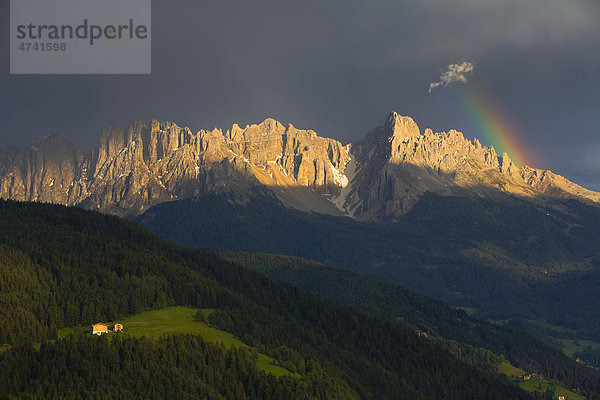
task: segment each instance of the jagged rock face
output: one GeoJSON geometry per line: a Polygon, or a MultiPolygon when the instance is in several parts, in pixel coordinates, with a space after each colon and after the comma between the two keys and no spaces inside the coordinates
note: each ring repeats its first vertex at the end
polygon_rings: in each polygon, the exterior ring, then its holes
{"type": "Polygon", "coordinates": [[[559,175],[550,172],[552,171],[536,169],[525,166],[517,171],[521,179],[536,190],[550,196],[562,198],[571,198],[575,196],[595,202],[600,202],[600,193],[588,190],[574,183],[559,175]]]}
{"type": "Polygon", "coordinates": [[[434,133],[428,128],[422,134],[416,123],[410,118],[391,113],[383,126],[374,129],[362,141],[352,145],[350,168],[353,178],[349,184],[334,201],[346,213],[356,218],[366,220],[381,219],[392,220],[407,212],[426,191],[444,195],[461,195],[492,196],[499,191],[525,196],[548,195],[558,197],[580,197],[600,202],[600,194],[592,192],[548,171],[536,170],[527,167],[517,168],[506,153],[498,157],[493,147],[483,147],[478,140],[470,141],[457,131],[434,133]]]}
{"type": "Polygon", "coordinates": [[[0,147],[0,176],[4,176],[13,165],[16,157],[19,153],[19,149],[11,146],[0,147]]]}
{"type": "Polygon", "coordinates": [[[49,202],[67,204],[85,190],[85,183],[82,179],[82,173],[86,168],[87,164],[82,153],[60,135],[55,135],[42,138],[25,150],[5,152],[1,156],[4,161],[0,162],[2,169],[2,178],[0,182],[0,192],[4,198],[10,198],[15,200],[49,202]]]}
{"type": "Polygon", "coordinates": [[[25,201],[46,201],[69,205],[80,205],[121,215],[141,213],[155,204],[176,199],[186,198],[206,192],[227,193],[228,198],[241,202],[253,195],[264,195],[268,192],[262,186],[294,186],[304,190],[316,190],[320,193],[338,193],[340,185],[341,171],[349,158],[347,150],[337,141],[320,137],[313,131],[300,130],[290,125],[285,127],[273,119],[267,119],[263,123],[240,128],[237,124],[224,134],[220,129],[193,131],[169,122],[151,121],[149,126],[137,120],[125,130],[120,128],[105,128],[101,134],[99,147],[87,157],[60,136],[46,138],[21,151],[7,149],[0,151],[0,197],[25,201]]]}
{"type": "Polygon", "coordinates": [[[163,202],[191,197],[205,193],[218,193],[228,200],[243,203],[252,197],[275,196],[285,205],[302,210],[341,215],[349,215],[362,220],[392,220],[407,212],[426,191],[444,195],[491,196],[500,191],[531,197],[541,195],[578,198],[600,202],[600,194],[585,189],[552,172],[514,165],[506,153],[499,158],[493,147],[483,147],[478,140],[470,141],[457,131],[434,133],[428,128],[422,133],[412,118],[390,113],[383,125],[372,130],[362,141],[346,146],[335,140],[319,137],[314,131],[297,129],[292,125],[284,126],[274,119],[242,128],[235,124],[224,133],[220,129],[193,131],[170,122],[151,121],[148,125],[136,120],[127,129],[107,128],[102,131],[99,146],[88,157],[59,135],[41,139],[25,150],[0,148],[0,197],[25,201],[41,201],[80,206],[121,215],[141,213],[150,207],[163,202]]]}
{"type": "Polygon", "coordinates": [[[336,190],[339,186],[338,177],[349,159],[349,155],[340,142],[330,139],[319,137],[314,131],[297,129],[291,124],[285,127],[273,119],[268,119],[259,125],[252,125],[243,129],[236,125],[226,134],[227,146],[234,154],[242,156],[255,166],[266,167],[270,164],[279,167],[287,177],[291,177],[301,186],[305,186],[327,190],[336,190]]]}
{"type": "Polygon", "coordinates": [[[397,217],[407,212],[424,192],[434,192],[440,194],[454,194],[456,186],[470,186],[474,188],[485,182],[489,171],[500,171],[500,162],[493,148],[484,147],[477,140],[472,142],[464,138],[462,133],[452,130],[448,133],[434,133],[428,128],[422,135],[417,125],[411,118],[391,113],[384,125],[371,131],[362,142],[353,145],[352,156],[356,157],[357,167],[356,176],[342,204],[346,211],[361,219],[375,219],[385,216],[397,217]]]}

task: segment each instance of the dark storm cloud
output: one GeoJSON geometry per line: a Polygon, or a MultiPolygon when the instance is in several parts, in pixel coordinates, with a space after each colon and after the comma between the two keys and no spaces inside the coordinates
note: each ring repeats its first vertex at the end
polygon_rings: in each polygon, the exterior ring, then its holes
{"type": "Polygon", "coordinates": [[[577,158],[598,132],[600,100],[600,15],[596,1],[512,0],[460,0],[451,2],[379,0],[293,1],[153,0],[153,60],[151,76],[8,76],[8,1],[2,0],[0,13],[5,19],[2,29],[2,67],[0,101],[3,130],[1,143],[24,145],[39,136],[59,131],[84,148],[94,146],[102,126],[127,124],[133,118],[171,120],[195,129],[257,122],[270,116],[345,142],[358,139],[382,120],[390,109],[413,117],[422,126],[438,130],[459,129],[472,138],[479,133],[470,126],[451,89],[427,93],[423,88],[439,77],[440,68],[465,58],[478,66],[472,81],[486,90],[517,123],[522,141],[541,162],[538,166],[576,175],[568,160],[577,158]],[[571,157],[553,156],[557,149],[564,149],[571,157]],[[567,138],[571,145],[561,148],[567,138]]]}

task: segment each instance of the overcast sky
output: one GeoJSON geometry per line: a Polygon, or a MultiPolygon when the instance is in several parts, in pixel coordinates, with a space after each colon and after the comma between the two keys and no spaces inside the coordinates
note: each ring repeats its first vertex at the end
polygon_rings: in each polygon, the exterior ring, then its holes
{"type": "Polygon", "coordinates": [[[444,1],[422,0],[334,0],[304,1],[152,0],[152,75],[106,75],[9,75],[9,0],[0,0],[1,29],[0,80],[0,144],[23,146],[44,135],[60,132],[85,151],[96,145],[102,127],[109,125],[125,126],[132,120],[167,119],[195,130],[259,122],[268,116],[346,143],[361,138],[372,128],[381,124],[390,110],[413,117],[422,129],[429,127],[436,131],[458,129],[469,137],[482,137],[457,100],[456,87],[437,87],[429,94],[430,84],[440,79],[440,71],[449,64],[467,60],[476,65],[465,86],[474,85],[483,90],[512,121],[532,166],[553,170],[591,189],[600,190],[600,0],[464,0],[444,1]]]}

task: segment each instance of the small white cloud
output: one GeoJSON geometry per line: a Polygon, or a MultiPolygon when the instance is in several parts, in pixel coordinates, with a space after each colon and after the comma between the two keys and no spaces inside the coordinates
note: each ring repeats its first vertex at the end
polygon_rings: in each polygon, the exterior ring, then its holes
{"type": "Polygon", "coordinates": [[[446,87],[457,82],[463,83],[467,83],[468,79],[474,70],[474,63],[466,61],[462,61],[462,62],[454,64],[450,64],[442,70],[439,81],[435,82],[431,82],[429,86],[429,94],[434,89],[440,87],[446,87]]]}

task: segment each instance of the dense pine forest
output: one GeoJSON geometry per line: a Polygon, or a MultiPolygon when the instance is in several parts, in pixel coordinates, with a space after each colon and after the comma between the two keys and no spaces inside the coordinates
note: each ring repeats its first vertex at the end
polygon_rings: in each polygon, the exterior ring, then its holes
{"type": "Polygon", "coordinates": [[[343,399],[356,398],[356,393],[345,385],[318,374],[308,375],[302,380],[284,376],[279,378],[258,371],[250,353],[239,349],[226,350],[202,341],[199,337],[188,335],[166,336],[158,340],[122,338],[118,336],[110,341],[105,337],[98,338],[88,335],[52,342],[43,343],[39,351],[27,346],[20,346],[3,356],[0,386],[5,392],[5,398],[13,398],[34,399],[52,398],[97,399],[107,395],[111,398],[128,399],[281,399],[290,398],[299,399],[322,398],[343,399]]]}
{"type": "MultiPolygon", "coordinates": [[[[483,372],[452,355],[447,348],[408,329],[324,300],[282,283],[276,283],[255,272],[232,264],[212,254],[176,246],[160,240],[138,225],[93,212],[53,205],[0,201],[0,341],[11,346],[0,355],[0,393],[6,398],[96,398],[101,394],[112,393],[121,398],[171,398],[175,392],[178,398],[301,398],[526,399],[534,397],[494,375],[483,372]],[[60,328],[112,320],[152,308],[161,308],[172,304],[215,309],[209,320],[212,325],[237,336],[250,346],[282,362],[293,364],[299,375],[276,378],[256,369],[250,352],[240,349],[226,349],[190,336],[165,336],[157,341],[115,337],[112,341],[81,333],[59,340],[56,333],[60,328]]],[[[590,381],[583,390],[591,393],[597,390],[590,381]]]]}

